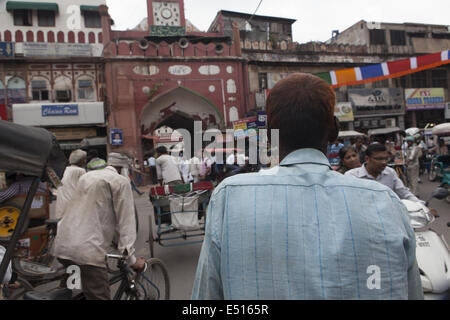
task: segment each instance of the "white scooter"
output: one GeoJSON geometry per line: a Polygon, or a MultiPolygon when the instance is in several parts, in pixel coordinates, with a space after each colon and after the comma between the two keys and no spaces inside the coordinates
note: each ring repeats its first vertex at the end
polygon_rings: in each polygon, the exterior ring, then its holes
{"type": "Polygon", "coordinates": [[[433,223],[437,214],[432,212],[428,207],[430,201],[434,198],[442,200],[449,196],[449,192],[444,188],[438,188],[433,194],[431,199],[424,205],[423,204],[407,200],[401,200],[407,208],[409,213],[411,224],[415,231],[416,239],[416,254],[420,272],[421,280],[424,291],[425,300],[450,300],[450,250],[444,236],[439,236],[436,232],[429,228],[429,225],[433,223]]]}

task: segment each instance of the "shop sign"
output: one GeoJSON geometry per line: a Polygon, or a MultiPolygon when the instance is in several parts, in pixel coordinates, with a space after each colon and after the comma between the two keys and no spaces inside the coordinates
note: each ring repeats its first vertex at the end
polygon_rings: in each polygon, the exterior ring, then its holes
{"type": "Polygon", "coordinates": [[[123,133],[122,129],[113,128],[110,132],[110,137],[111,145],[114,146],[119,146],[123,145],[123,133]]]}
{"type": "Polygon", "coordinates": [[[366,119],[358,119],[360,120],[354,122],[354,125],[355,129],[375,129],[382,128],[386,127],[387,121],[386,123],[386,119],[378,118],[368,118],[366,119]]]}
{"type": "Polygon", "coordinates": [[[150,28],[150,34],[151,36],[160,37],[166,37],[185,36],[186,34],[186,28],[183,26],[163,26],[151,25],[150,28]]]}
{"type": "Polygon", "coordinates": [[[336,104],[335,109],[335,115],[339,120],[341,122],[350,122],[354,121],[354,118],[352,104],[349,102],[340,102],[336,104]]]}
{"type": "Polygon", "coordinates": [[[61,116],[78,116],[79,112],[78,105],[42,105],[42,117],[61,116]]]}
{"type": "Polygon", "coordinates": [[[250,117],[252,118],[248,118],[233,122],[234,136],[239,139],[248,137],[252,137],[258,134],[258,117],[250,117]]]}
{"type": "Polygon", "coordinates": [[[406,104],[407,110],[428,110],[445,109],[445,93],[443,88],[424,88],[420,89],[405,89],[406,104]]]}
{"type": "Polygon", "coordinates": [[[400,88],[384,88],[380,89],[348,89],[349,99],[353,106],[353,112],[355,117],[373,115],[382,115],[405,114],[405,109],[404,104],[403,93],[400,88]]]}

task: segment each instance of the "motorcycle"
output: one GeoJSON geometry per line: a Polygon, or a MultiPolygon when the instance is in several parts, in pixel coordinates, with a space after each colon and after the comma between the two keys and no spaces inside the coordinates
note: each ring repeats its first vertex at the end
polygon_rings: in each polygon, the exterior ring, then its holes
{"type": "Polygon", "coordinates": [[[421,280],[424,291],[425,300],[450,300],[450,250],[444,236],[438,234],[429,227],[435,220],[438,215],[434,210],[428,208],[430,202],[433,198],[443,200],[450,195],[446,188],[439,188],[434,191],[430,200],[424,204],[407,200],[401,200],[408,210],[412,227],[414,228],[416,239],[416,256],[419,267],[421,280]]]}

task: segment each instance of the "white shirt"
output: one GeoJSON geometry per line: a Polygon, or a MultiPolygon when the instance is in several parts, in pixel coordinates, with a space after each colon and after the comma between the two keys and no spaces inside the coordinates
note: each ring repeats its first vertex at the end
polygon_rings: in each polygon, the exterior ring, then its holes
{"type": "Polygon", "coordinates": [[[200,174],[200,172],[201,162],[199,158],[194,156],[194,157],[190,159],[189,163],[190,167],[189,171],[190,173],[194,178],[199,176],[200,174]]]}
{"type": "MultiPolygon", "coordinates": [[[[9,282],[11,278],[12,274],[11,262],[10,262],[7,268],[6,272],[4,276],[4,278],[1,284],[5,284],[9,282]]],[[[0,244],[0,264],[3,259],[6,252],[6,249],[2,246],[0,244]]]]}
{"type": "Polygon", "coordinates": [[[105,267],[105,255],[112,251],[111,244],[116,231],[118,235],[118,249],[121,254],[126,249],[130,257],[128,264],[133,265],[136,261],[134,244],[136,240],[136,226],[133,197],[130,180],[120,175],[113,167],[109,166],[103,170],[89,172],[81,177],[73,196],[73,200],[68,206],[65,214],[58,224],[58,230],[54,245],[54,255],[60,258],[71,260],[78,264],[105,267]]]}
{"type": "Polygon", "coordinates": [[[235,158],[234,154],[230,154],[227,158],[226,160],[226,164],[229,165],[234,165],[235,163],[235,158]]]}
{"type": "Polygon", "coordinates": [[[181,159],[179,161],[179,169],[182,176],[184,182],[187,183],[191,183],[189,182],[194,179],[192,177],[190,174],[190,164],[189,160],[185,160],[181,159]]]}
{"type": "Polygon", "coordinates": [[[58,188],[55,212],[55,219],[59,219],[63,217],[68,204],[72,199],[74,193],[79,180],[86,172],[84,169],[77,166],[71,166],[67,167],[64,173],[62,180],[62,186],[58,188]]]}
{"type": "Polygon", "coordinates": [[[163,184],[167,184],[174,181],[182,180],[179,169],[177,164],[177,160],[173,157],[169,155],[162,155],[156,160],[156,164],[157,174],[158,180],[163,180],[163,184]]]}
{"type": "Polygon", "coordinates": [[[150,167],[155,166],[156,166],[156,159],[154,157],[150,157],[148,160],[148,164],[150,167]]]}
{"type": "Polygon", "coordinates": [[[347,171],[345,174],[359,178],[377,181],[378,182],[388,187],[396,193],[400,199],[405,199],[417,202],[422,202],[417,197],[413,195],[407,187],[403,183],[398,176],[395,170],[387,166],[384,171],[375,178],[371,175],[368,172],[364,164],[362,167],[347,171]]]}

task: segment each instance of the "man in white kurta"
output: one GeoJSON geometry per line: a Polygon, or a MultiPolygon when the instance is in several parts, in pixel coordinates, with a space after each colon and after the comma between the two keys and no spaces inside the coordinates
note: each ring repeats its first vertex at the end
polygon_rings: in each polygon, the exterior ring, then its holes
{"type": "Polygon", "coordinates": [[[81,267],[81,281],[84,293],[87,299],[110,299],[110,290],[108,280],[108,275],[105,263],[105,255],[111,251],[111,244],[117,230],[118,236],[118,250],[122,253],[127,252],[129,256],[128,263],[135,270],[142,270],[146,260],[136,258],[134,244],[136,240],[136,224],[134,212],[134,201],[130,181],[125,177],[119,174],[120,169],[128,166],[128,162],[118,154],[110,154],[108,161],[109,166],[102,170],[98,170],[87,173],[81,177],[73,196],[73,200],[68,206],[65,214],[59,224],[54,246],[54,254],[66,266],[73,263],[81,267]]]}
{"type": "Polygon", "coordinates": [[[66,168],[62,180],[62,186],[58,188],[55,212],[55,219],[61,219],[65,213],[68,203],[71,201],[80,177],[86,173],[85,169],[83,168],[86,164],[87,153],[81,150],[77,150],[72,152],[69,159],[70,166],[66,168]]]}

